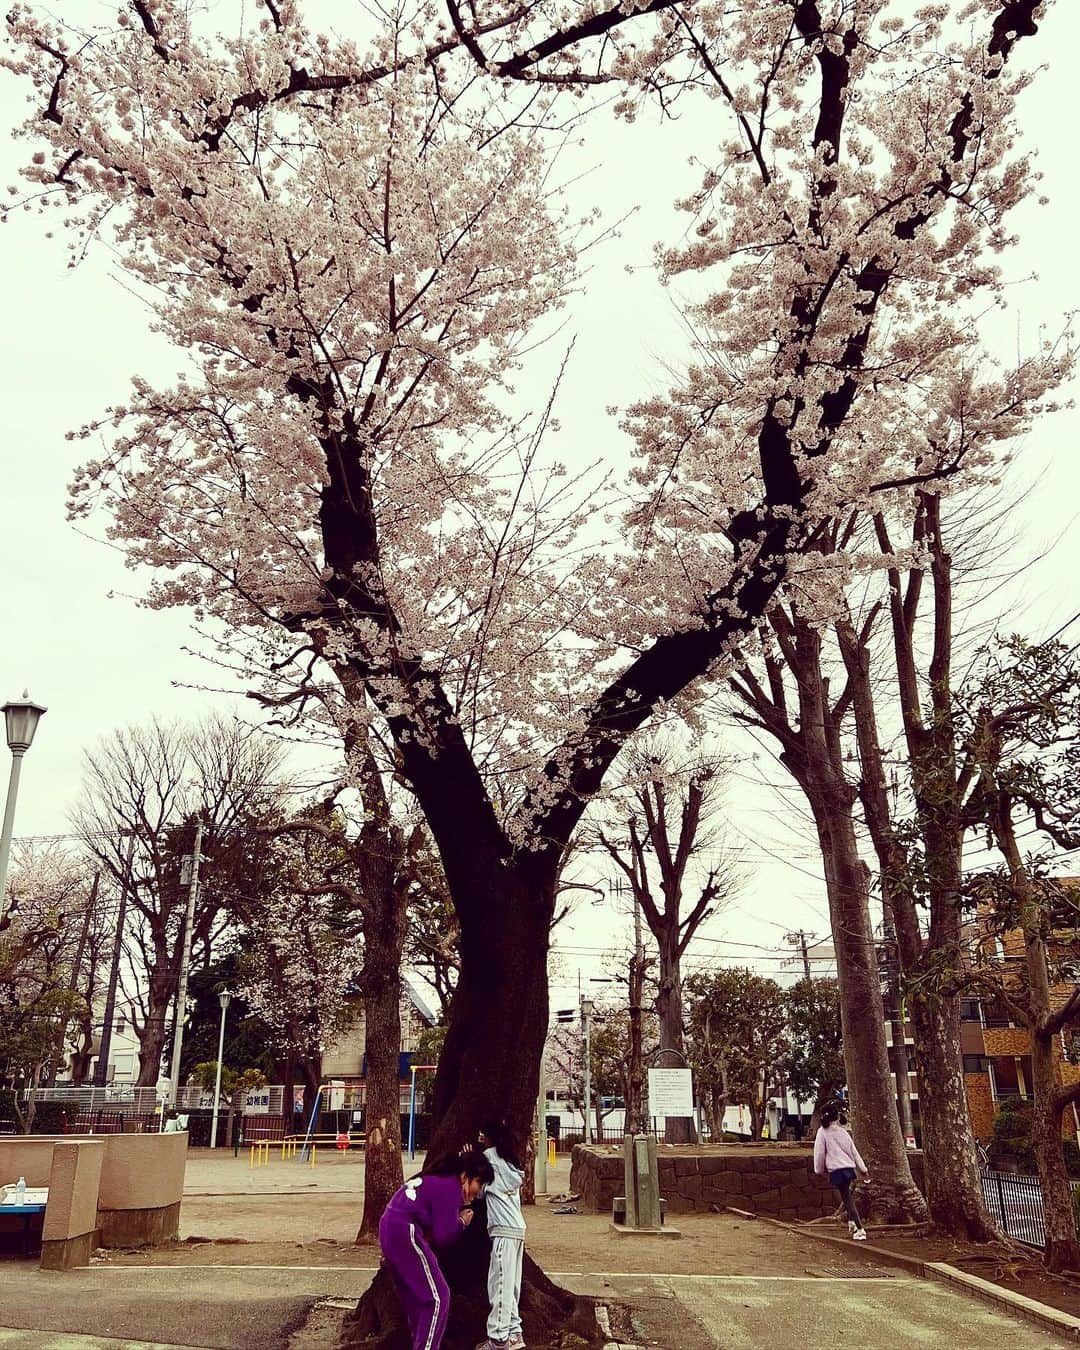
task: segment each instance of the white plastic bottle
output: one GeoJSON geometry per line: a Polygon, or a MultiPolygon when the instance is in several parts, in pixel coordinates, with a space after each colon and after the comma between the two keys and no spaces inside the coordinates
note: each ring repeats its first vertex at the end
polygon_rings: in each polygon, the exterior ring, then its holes
{"type": "Polygon", "coordinates": [[[16,1184],[14,1202],[17,1206],[25,1204],[26,1181],[24,1176],[20,1176],[16,1184]]]}

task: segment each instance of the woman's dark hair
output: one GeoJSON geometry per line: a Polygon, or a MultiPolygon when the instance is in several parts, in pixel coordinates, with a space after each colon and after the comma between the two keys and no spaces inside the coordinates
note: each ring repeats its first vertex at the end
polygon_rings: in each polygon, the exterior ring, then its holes
{"type": "Polygon", "coordinates": [[[522,1170],[522,1164],[515,1149],[510,1128],[505,1121],[490,1119],[481,1125],[481,1132],[486,1138],[502,1160],[518,1170],[522,1170]]]}
{"type": "Polygon", "coordinates": [[[441,1176],[459,1176],[463,1174],[470,1179],[477,1179],[486,1185],[494,1181],[494,1172],[491,1164],[478,1149],[470,1148],[458,1154],[451,1154],[428,1166],[426,1170],[429,1174],[441,1176]]]}
{"type": "Polygon", "coordinates": [[[831,1101],[824,1106],[821,1110],[819,1118],[821,1125],[826,1127],[837,1121],[841,1123],[846,1123],[846,1117],[840,1103],[836,1101],[831,1101]]]}

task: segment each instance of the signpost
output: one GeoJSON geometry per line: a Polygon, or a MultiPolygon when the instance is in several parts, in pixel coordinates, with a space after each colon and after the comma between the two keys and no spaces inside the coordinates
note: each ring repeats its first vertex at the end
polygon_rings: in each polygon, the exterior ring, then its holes
{"type": "Polygon", "coordinates": [[[693,1091],[691,1070],[687,1068],[652,1068],[648,1069],[648,1087],[650,1116],[693,1117],[693,1091]]]}

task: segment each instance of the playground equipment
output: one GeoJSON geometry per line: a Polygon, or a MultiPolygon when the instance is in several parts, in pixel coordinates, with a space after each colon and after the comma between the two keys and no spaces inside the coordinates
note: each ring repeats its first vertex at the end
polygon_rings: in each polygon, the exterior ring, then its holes
{"type": "Polygon", "coordinates": [[[547,1157],[549,1165],[555,1165],[557,1160],[556,1157],[556,1141],[552,1136],[547,1136],[547,1157]]]}
{"type": "Polygon", "coordinates": [[[249,1164],[249,1170],[269,1164],[269,1140],[263,1140],[252,1143],[250,1147],[249,1164]]]}
{"type": "Polygon", "coordinates": [[[436,1066],[430,1065],[411,1065],[410,1070],[411,1077],[410,1085],[409,1121],[408,1144],[410,1161],[415,1158],[415,1128],[416,1106],[416,1076],[418,1072],[427,1071],[435,1071],[436,1066]]]}

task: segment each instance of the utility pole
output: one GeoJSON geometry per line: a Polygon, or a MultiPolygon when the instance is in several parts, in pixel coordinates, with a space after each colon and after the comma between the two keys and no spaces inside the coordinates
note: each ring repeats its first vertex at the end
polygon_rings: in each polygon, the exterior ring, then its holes
{"type": "Polygon", "coordinates": [[[170,1078],[170,1105],[176,1107],[178,1096],[181,1057],[194,917],[197,894],[203,832],[203,823],[201,819],[197,821],[193,854],[184,863],[190,863],[188,899],[181,945],[181,958],[176,1005],[174,1039],[170,1078]]]}
{"type": "Polygon", "coordinates": [[[808,944],[814,937],[814,933],[808,933],[803,930],[798,930],[785,935],[785,941],[800,948],[805,979],[809,980],[812,978],[808,951],[808,944]]]}
{"type": "MultiPolygon", "coordinates": [[[[624,1107],[624,1130],[628,1133],[643,1133],[647,1129],[644,1096],[643,1037],[642,1030],[646,961],[643,948],[641,909],[636,890],[633,894],[634,949],[629,962],[628,982],[629,1056],[627,1078],[628,1095],[624,1107]]],[[[620,878],[609,884],[612,894],[621,899],[631,888],[620,878]]]]}
{"type": "Polygon", "coordinates": [[[537,1135],[534,1162],[534,1191],[537,1196],[547,1194],[548,1186],[547,1163],[546,1090],[543,1056],[542,1053],[538,1088],[536,1129],[537,1135]]]}
{"type": "Polygon", "coordinates": [[[885,1003],[890,1025],[899,1122],[907,1147],[914,1147],[915,1142],[906,1039],[899,974],[898,948],[890,905],[883,901],[883,931],[885,958],[885,1003]]]}
{"type": "Polygon", "coordinates": [[[136,833],[133,827],[120,832],[127,835],[128,842],[122,874],[116,921],[116,925],[104,1013],[104,1019],[92,1086],[101,1087],[106,1086],[114,1020],[119,967],[122,953],[128,893],[131,884],[136,833]]]}
{"type": "Polygon", "coordinates": [[[581,1019],[584,1030],[584,1140],[586,1144],[592,1143],[591,1108],[591,1022],[594,1006],[593,1001],[579,994],[581,1019]]]}

